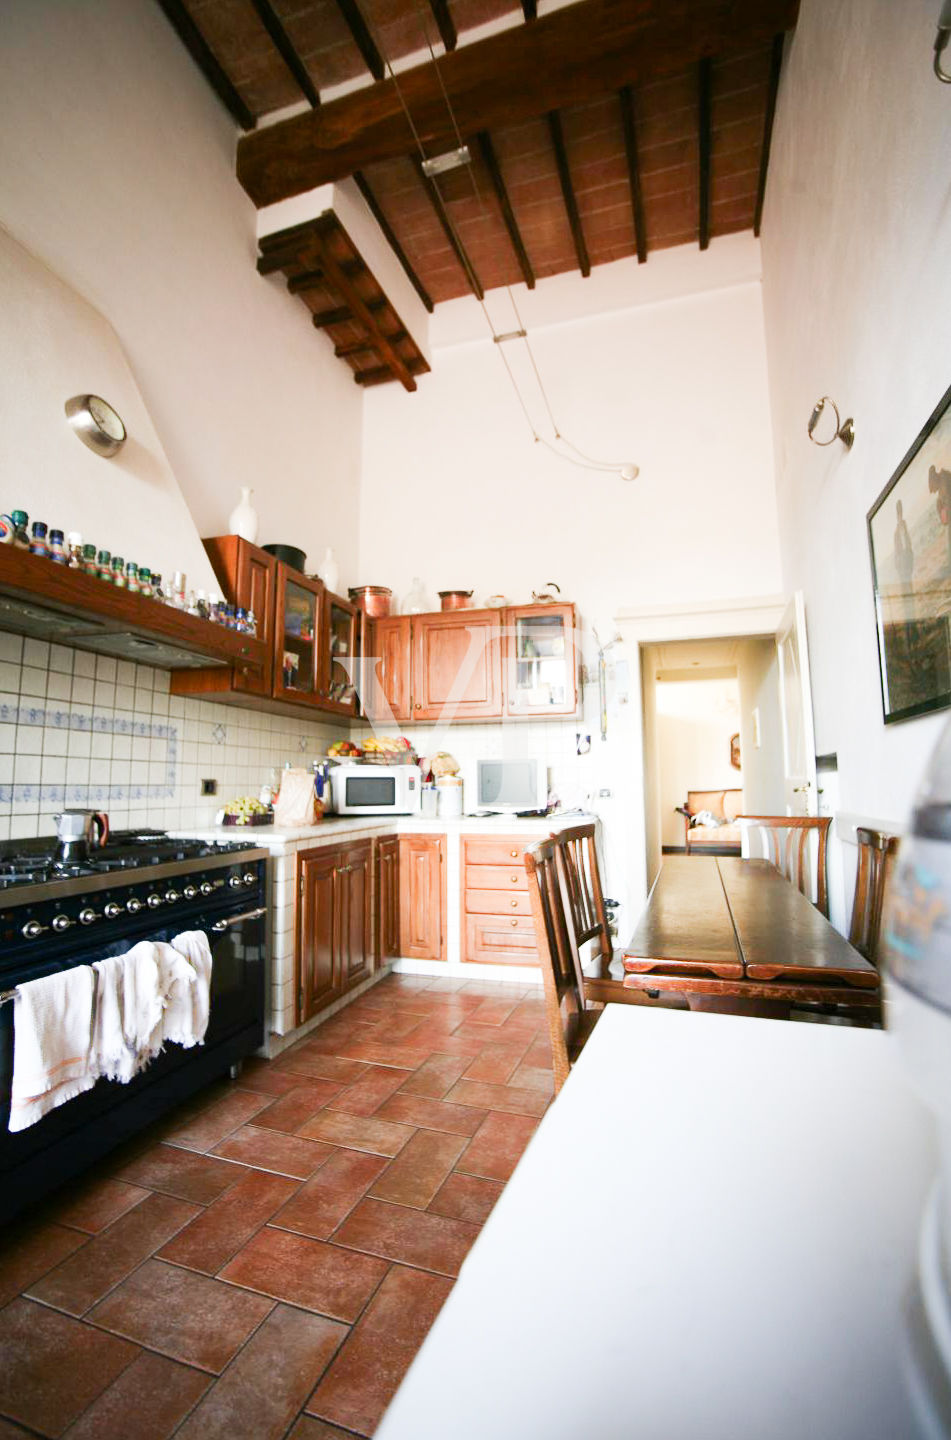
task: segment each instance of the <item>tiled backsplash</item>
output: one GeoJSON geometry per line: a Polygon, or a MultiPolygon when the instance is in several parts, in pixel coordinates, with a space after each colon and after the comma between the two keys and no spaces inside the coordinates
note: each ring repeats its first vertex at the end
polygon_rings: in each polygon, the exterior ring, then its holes
{"type": "Polygon", "coordinates": [[[168,672],[0,632],[0,840],[54,833],[54,814],[65,807],[106,810],[114,829],[145,825],[171,829],[211,823],[216,811],[232,797],[257,793],[273,769],[288,761],[306,764],[343,733],[345,728],[170,696],[168,672]],[[201,797],[201,780],[210,778],[219,782],[216,797],[201,797]]]}

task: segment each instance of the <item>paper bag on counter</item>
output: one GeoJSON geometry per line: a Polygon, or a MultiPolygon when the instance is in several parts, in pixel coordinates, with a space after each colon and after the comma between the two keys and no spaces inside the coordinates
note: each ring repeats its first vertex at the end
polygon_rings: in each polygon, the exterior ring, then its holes
{"type": "Polygon", "coordinates": [[[314,788],[314,776],[309,770],[291,768],[282,772],[279,794],[274,802],[274,825],[288,827],[312,825],[322,819],[322,808],[317,805],[314,788]]]}

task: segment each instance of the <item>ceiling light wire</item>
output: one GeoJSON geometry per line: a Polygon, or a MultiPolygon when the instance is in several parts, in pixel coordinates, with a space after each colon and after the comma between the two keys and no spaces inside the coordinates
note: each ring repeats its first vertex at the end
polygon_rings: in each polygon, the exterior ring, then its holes
{"type": "MultiPolygon", "coordinates": [[[[635,479],[639,468],[629,463],[615,464],[595,460],[586,455],[560,432],[534,353],[511,286],[506,284],[505,289],[514,313],[536,382],[556,440],[569,448],[578,459],[557,448],[538,433],[517,380],[502,346],[495,346],[510,381],[534,442],[543,445],[559,458],[584,469],[621,474],[624,479],[635,479]]],[[[443,80],[426,21],[426,13],[421,0],[416,0],[421,30],[446,106],[459,149],[466,148],[454,110],[443,80]]],[[[392,64],[388,57],[375,24],[367,21],[392,82],[423,163],[429,158],[415,125],[392,64]]],[[[474,294],[480,287],[454,222],[434,176],[428,176],[429,182],[439,195],[447,224],[458,246],[458,256],[474,294]]],[[[476,202],[485,218],[491,217],[473,167],[470,163],[467,168],[476,202]]],[[[496,339],[496,329],[484,300],[475,295],[491,335],[496,339]]]]}

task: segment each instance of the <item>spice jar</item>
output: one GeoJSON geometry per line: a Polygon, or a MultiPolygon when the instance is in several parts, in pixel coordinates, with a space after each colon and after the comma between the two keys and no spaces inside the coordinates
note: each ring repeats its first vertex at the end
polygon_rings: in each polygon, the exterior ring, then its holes
{"type": "Polygon", "coordinates": [[[98,551],[97,562],[97,571],[99,579],[112,583],[113,577],[111,555],[109,551],[103,549],[98,551]]]}
{"type": "Polygon", "coordinates": [[[55,563],[62,565],[68,565],[68,555],[65,549],[63,531],[56,529],[49,531],[49,558],[55,563]]]}
{"type": "Polygon", "coordinates": [[[139,593],[138,568],[135,562],[129,561],[126,566],[125,574],[126,582],[126,587],[130,593],[139,593]]]}
{"type": "Polygon", "coordinates": [[[47,525],[43,522],[35,521],[32,527],[32,538],[29,545],[30,553],[45,558],[49,558],[49,544],[47,538],[47,525]]]}
{"type": "Polygon", "coordinates": [[[27,531],[28,513],[21,510],[15,510],[10,514],[14,525],[13,542],[15,547],[27,550],[31,547],[27,531]]]}
{"type": "Polygon", "coordinates": [[[81,569],[83,562],[83,546],[82,537],[79,532],[70,532],[67,536],[67,555],[70,568],[81,569]]]}
{"type": "Polygon", "coordinates": [[[159,572],[154,572],[151,577],[151,588],[152,598],[159,600],[164,600],[164,594],[162,577],[159,572]]]}
{"type": "Polygon", "coordinates": [[[82,568],[85,574],[94,576],[98,576],[97,553],[95,544],[85,544],[82,548],[82,568]]]}
{"type": "Polygon", "coordinates": [[[112,582],[118,588],[126,588],[125,562],[123,557],[119,556],[113,556],[112,561],[112,582]]]}
{"type": "Polygon", "coordinates": [[[138,572],[139,593],[145,597],[150,598],[152,593],[152,579],[150,569],[141,566],[138,572]]]}

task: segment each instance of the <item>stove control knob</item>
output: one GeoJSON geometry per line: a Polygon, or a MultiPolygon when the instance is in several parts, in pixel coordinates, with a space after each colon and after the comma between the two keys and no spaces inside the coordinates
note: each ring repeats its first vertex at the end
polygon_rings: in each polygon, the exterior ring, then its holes
{"type": "Polygon", "coordinates": [[[41,924],[35,920],[29,920],[23,926],[21,932],[24,937],[28,939],[33,939],[38,937],[49,928],[41,924]]]}
{"type": "Polygon", "coordinates": [[[152,893],[147,896],[146,903],[150,909],[154,909],[159,907],[164,903],[162,898],[156,894],[152,893]]]}
{"type": "Polygon", "coordinates": [[[242,883],[241,877],[237,875],[232,875],[229,879],[229,884],[231,888],[239,888],[242,883]]]}
{"type": "Polygon", "coordinates": [[[165,901],[170,904],[174,904],[178,902],[181,897],[178,891],[170,889],[165,892],[165,901]]]}
{"type": "Polygon", "coordinates": [[[194,885],[188,884],[183,889],[183,894],[186,900],[191,900],[195,899],[199,892],[194,885]]]}
{"type": "Polygon", "coordinates": [[[71,927],[74,922],[67,916],[63,914],[58,914],[53,917],[51,924],[54,931],[58,932],[62,932],[71,927]]]}
{"type": "Polygon", "coordinates": [[[207,897],[213,893],[214,886],[209,881],[203,881],[200,886],[200,891],[202,895],[207,897]]]}
{"type": "Polygon", "coordinates": [[[122,912],[122,907],[115,902],[108,902],[104,907],[104,914],[106,918],[110,920],[118,918],[122,912]]]}
{"type": "Polygon", "coordinates": [[[250,886],[255,884],[257,879],[256,875],[252,872],[246,872],[243,877],[243,884],[246,886],[250,886]]]}
{"type": "Polygon", "coordinates": [[[83,925],[88,925],[101,918],[99,912],[95,912],[91,907],[85,907],[79,911],[78,920],[83,925]]]}
{"type": "Polygon", "coordinates": [[[126,903],[126,910],[131,914],[137,914],[142,908],[142,901],[135,897],[131,897],[126,903]]]}

